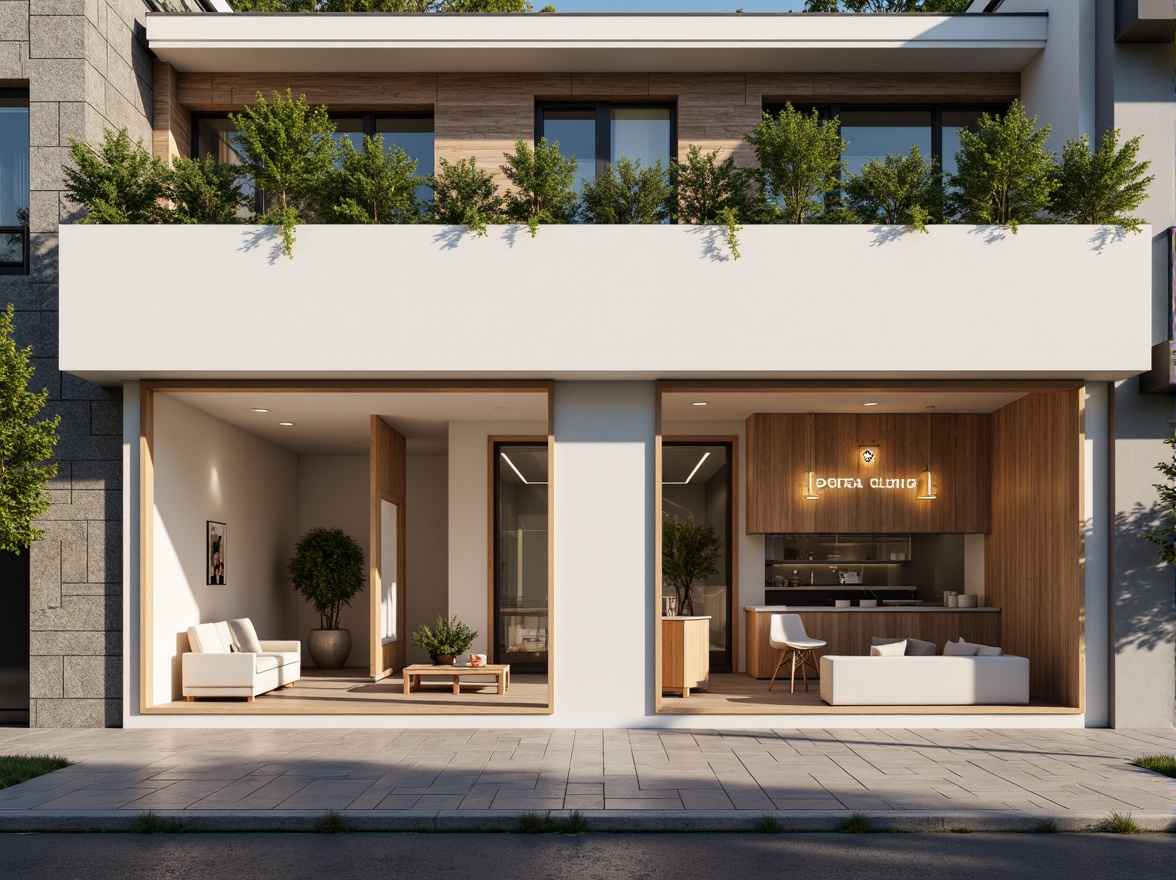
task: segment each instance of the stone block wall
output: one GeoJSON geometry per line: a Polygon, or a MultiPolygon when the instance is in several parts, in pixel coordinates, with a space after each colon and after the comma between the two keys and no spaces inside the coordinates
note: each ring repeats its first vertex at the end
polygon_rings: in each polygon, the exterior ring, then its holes
{"type": "Polygon", "coordinates": [[[63,196],[61,166],[67,162],[70,139],[99,143],[105,128],[127,128],[132,137],[151,141],[152,66],[143,36],[143,0],[0,0],[0,85],[28,85],[30,101],[30,275],[0,277],[0,306],[15,303],[17,343],[32,346],[36,369],[35,384],[50,389],[49,409],[61,415],[58,476],[49,488],[53,505],[40,524],[47,532],[31,549],[31,725],[35,727],[90,727],[122,724],[122,601],[121,390],[103,388],[57,371],[57,234],[60,223],[76,222],[79,210],[63,196]]]}

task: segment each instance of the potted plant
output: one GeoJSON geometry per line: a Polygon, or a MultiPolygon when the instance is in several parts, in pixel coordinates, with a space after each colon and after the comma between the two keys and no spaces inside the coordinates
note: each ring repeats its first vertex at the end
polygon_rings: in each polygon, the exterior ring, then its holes
{"type": "Polygon", "coordinates": [[[315,666],[326,669],[338,669],[344,665],[351,649],[351,631],[339,627],[340,611],[362,590],[364,582],[364,554],[356,541],[339,528],[315,527],[303,534],[296,545],[295,554],[287,566],[295,588],[313,606],[320,617],[321,628],[309,631],[308,653],[315,666]]]}
{"type": "Polygon", "coordinates": [[[722,543],[711,523],[697,524],[692,519],[687,521],[665,520],[662,527],[663,576],[676,590],[679,613],[685,616],[694,616],[692,588],[695,582],[716,573],[715,563],[722,553],[722,543]]]}
{"type": "Polygon", "coordinates": [[[422,623],[411,636],[411,644],[426,651],[437,665],[453,665],[457,655],[464,653],[471,645],[478,634],[454,616],[447,619],[440,614],[433,629],[422,623]]]}

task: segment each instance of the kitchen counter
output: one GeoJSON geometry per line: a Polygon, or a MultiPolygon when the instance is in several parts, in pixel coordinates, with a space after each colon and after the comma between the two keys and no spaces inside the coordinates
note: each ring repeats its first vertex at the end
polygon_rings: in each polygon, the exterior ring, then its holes
{"type": "Polygon", "coordinates": [[[968,642],[1001,647],[1001,617],[999,608],[951,608],[938,605],[834,608],[830,606],[766,606],[744,606],[746,634],[745,649],[745,667],[748,674],[757,679],[769,679],[779,658],[779,651],[769,645],[770,620],[773,613],[795,613],[799,615],[809,637],[827,642],[826,646],[817,650],[818,655],[868,655],[872,637],[911,638],[934,642],[940,654],[945,642],[962,638],[968,642]]]}

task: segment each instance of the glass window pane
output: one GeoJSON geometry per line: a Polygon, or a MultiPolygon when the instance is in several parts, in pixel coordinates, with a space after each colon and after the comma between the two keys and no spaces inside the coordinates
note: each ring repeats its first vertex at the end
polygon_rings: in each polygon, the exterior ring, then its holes
{"type": "Polygon", "coordinates": [[[29,188],[29,113],[26,101],[20,100],[21,106],[14,106],[18,99],[4,99],[0,106],[0,226],[28,226],[29,188]]]}
{"type": "MultiPolygon", "coordinates": [[[[383,135],[386,148],[398,146],[412,159],[417,161],[416,175],[425,177],[434,173],[434,123],[432,117],[378,117],[375,122],[375,132],[383,135]]],[[[430,188],[422,184],[417,191],[418,198],[428,201],[432,199],[433,194],[430,188]]]]}
{"type": "MultiPolygon", "coordinates": [[[[195,159],[213,155],[219,162],[235,165],[241,164],[241,157],[237,150],[237,132],[230,119],[222,118],[201,118],[196,127],[196,137],[194,147],[195,159]]],[[[243,193],[252,198],[254,194],[252,181],[242,174],[238,179],[243,193]]],[[[242,210],[240,214],[247,215],[248,211],[242,210]]]]}
{"type": "Polygon", "coordinates": [[[664,168],[668,168],[671,151],[671,110],[667,108],[614,107],[611,111],[611,129],[610,134],[611,154],[609,158],[612,163],[623,157],[633,160],[640,160],[643,166],[650,166],[659,160],[664,168]]]}
{"type": "Polygon", "coordinates": [[[496,513],[495,574],[496,642],[494,647],[496,661],[536,671],[546,671],[548,622],[548,533],[547,529],[548,495],[547,448],[545,444],[496,444],[495,487],[496,513]]]}
{"type": "Polygon", "coordinates": [[[363,136],[364,130],[362,117],[348,117],[332,118],[335,128],[334,138],[338,141],[349,140],[354,148],[358,151],[363,151],[363,136]]]}
{"type": "Polygon", "coordinates": [[[847,110],[840,113],[841,135],[849,143],[843,155],[847,173],[858,173],[866,162],[872,159],[881,159],[888,154],[908,154],[912,146],[917,146],[924,158],[931,158],[932,111],[928,110],[847,110]]]}
{"type": "Polygon", "coordinates": [[[960,131],[966,129],[975,132],[977,128],[977,124],[982,112],[978,110],[950,110],[942,112],[942,147],[943,151],[942,166],[945,176],[953,173],[957,170],[956,155],[960,149],[960,131]]]}
{"type": "Polygon", "coordinates": [[[561,155],[576,157],[578,167],[575,188],[580,191],[582,180],[594,181],[596,173],[596,113],[594,108],[577,109],[544,109],[543,114],[543,133],[549,144],[558,141],[561,155]]]}

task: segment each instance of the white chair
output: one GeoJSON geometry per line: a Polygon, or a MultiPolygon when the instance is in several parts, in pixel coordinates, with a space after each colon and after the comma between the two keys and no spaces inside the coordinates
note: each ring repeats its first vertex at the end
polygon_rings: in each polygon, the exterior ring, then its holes
{"type": "Polygon", "coordinates": [[[769,687],[771,691],[780,668],[787,658],[791,657],[791,684],[790,693],[794,693],[795,685],[795,672],[799,664],[807,693],[807,673],[806,666],[811,666],[819,676],[814,650],[827,645],[825,641],[810,638],[805,631],[801,617],[796,614],[771,614],[769,642],[772,647],[782,650],[769,687]]]}

